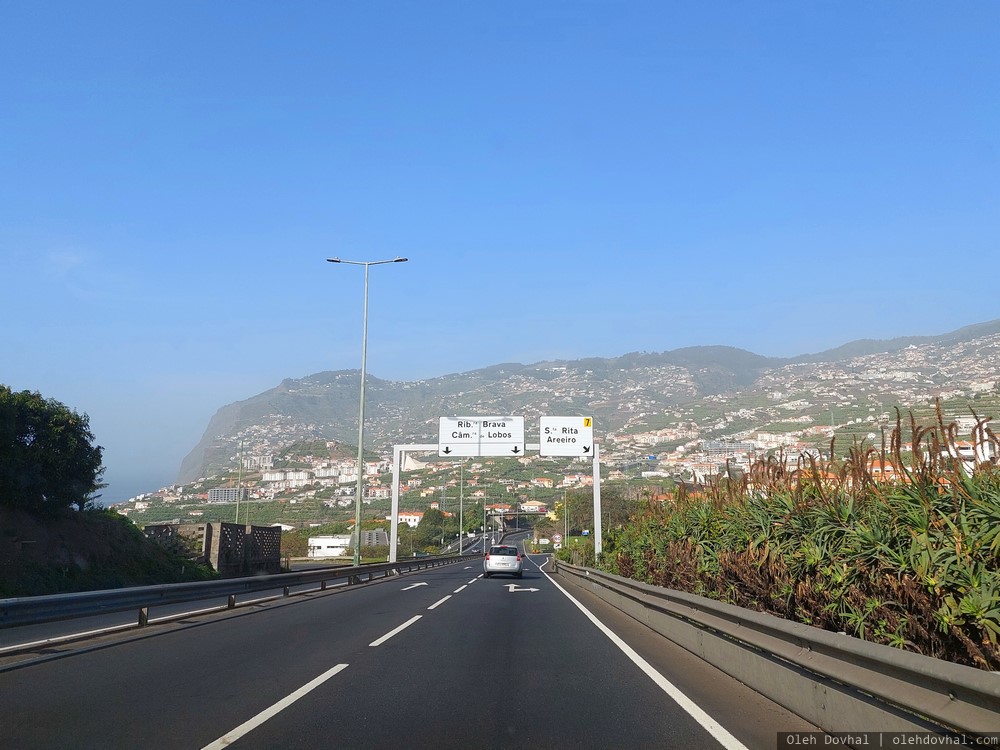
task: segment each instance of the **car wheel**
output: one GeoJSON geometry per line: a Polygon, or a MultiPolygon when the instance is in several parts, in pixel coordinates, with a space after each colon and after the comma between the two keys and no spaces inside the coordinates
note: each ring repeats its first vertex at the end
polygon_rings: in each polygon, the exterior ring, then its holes
{"type": "Polygon", "coordinates": [[[488,572],[484,572],[484,577],[486,578],[490,578],[491,574],[488,572]]]}
{"type": "Polygon", "coordinates": [[[519,572],[516,574],[516,578],[521,579],[523,576],[524,575],[520,572],[519,572]]]}

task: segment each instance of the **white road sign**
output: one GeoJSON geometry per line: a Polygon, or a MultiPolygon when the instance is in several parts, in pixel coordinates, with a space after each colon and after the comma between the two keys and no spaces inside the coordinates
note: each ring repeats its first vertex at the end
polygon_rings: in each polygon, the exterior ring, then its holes
{"type": "Polygon", "coordinates": [[[524,454],[524,416],[507,416],[503,417],[441,417],[439,424],[439,456],[519,456],[524,454]]]}
{"type": "Polygon", "coordinates": [[[443,456],[479,456],[479,420],[474,418],[455,418],[441,417],[439,425],[439,454],[443,456]]]}
{"type": "Polygon", "coordinates": [[[539,443],[541,456],[593,456],[593,419],[589,417],[563,417],[541,416],[539,424],[539,443]]]}
{"type": "Polygon", "coordinates": [[[524,416],[517,417],[490,417],[481,419],[480,456],[519,456],[524,454],[524,416]]]}

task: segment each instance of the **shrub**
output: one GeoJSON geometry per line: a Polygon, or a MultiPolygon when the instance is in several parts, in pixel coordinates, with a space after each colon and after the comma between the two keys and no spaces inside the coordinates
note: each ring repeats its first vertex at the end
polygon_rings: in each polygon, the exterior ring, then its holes
{"type": "MultiPolygon", "coordinates": [[[[954,425],[944,425],[939,412],[938,424],[929,428],[910,423],[913,451],[905,455],[901,418],[880,451],[858,443],[841,462],[822,462],[803,456],[791,471],[781,456],[759,460],[740,481],[717,481],[694,493],[676,489],[667,502],[649,509],[609,535],[599,564],[606,570],[657,585],[696,593],[873,641],[987,669],[1000,669],[1000,473],[991,461],[968,473],[956,458],[954,425]]],[[[991,445],[994,457],[1000,444],[982,419],[974,434],[991,445]]]]}

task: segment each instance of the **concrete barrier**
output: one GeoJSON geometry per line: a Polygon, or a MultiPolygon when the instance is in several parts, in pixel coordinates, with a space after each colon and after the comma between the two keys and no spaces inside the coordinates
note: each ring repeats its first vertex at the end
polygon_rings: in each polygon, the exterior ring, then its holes
{"type": "Polygon", "coordinates": [[[665,589],[600,571],[558,561],[556,572],[657,632],[827,732],[878,731],[882,732],[953,731],[998,738],[989,745],[1000,748],[1000,675],[869,642],[683,592],[665,589]]]}

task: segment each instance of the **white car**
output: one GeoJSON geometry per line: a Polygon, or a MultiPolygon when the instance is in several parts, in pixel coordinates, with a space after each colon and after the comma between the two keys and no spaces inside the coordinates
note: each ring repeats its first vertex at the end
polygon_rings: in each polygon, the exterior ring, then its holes
{"type": "Polygon", "coordinates": [[[490,547],[484,558],[484,577],[488,578],[499,573],[512,575],[518,578],[522,578],[522,556],[517,547],[505,545],[496,545],[490,547]]]}

